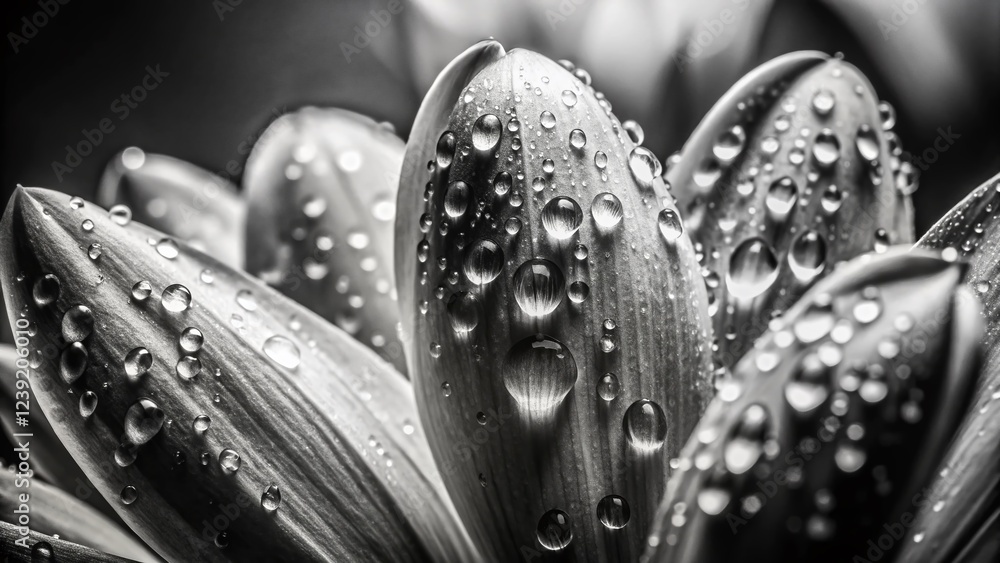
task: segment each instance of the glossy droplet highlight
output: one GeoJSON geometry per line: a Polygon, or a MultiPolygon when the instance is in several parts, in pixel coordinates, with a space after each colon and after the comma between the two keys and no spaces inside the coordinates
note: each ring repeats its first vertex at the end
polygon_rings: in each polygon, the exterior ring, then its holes
{"type": "Polygon", "coordinates": [[[124,368],[127,375],[134,378],[143,375],[149,370],[152,365],[153,357],[151,353],[145,347],[138,347],[129,351],[126,355],[124,361],[124,368]]]}
{"type": "Polygon", "coordinates": [[[59,369],[60,376],[65,383],[72,384],[78,380],[84,373],[89,363],[89,354],[86,348],[80,342],[75,342],[70,344],[67,348],[63,350],[60,356],[59,369]]]}
{"type": "Polygon", "coordinates": [[[164,289],[161,295],[161,303],[166,310],[173,312],[182,312],[188,309],[191,305],[192,297],[190,290],[184,286],[179,284],[172,284],[164,289]]]}
{"type": "Polygon", "coordinates": [[[542,211],[541,217],[544,228],[550,235],[557,239],[562,240],[570,237],[578,231],[582,223],[583,213],[578,203],[571,198],[564,196],[558,196],[548,201],[542,211]]]}
{"type": "Polygon", "coordinates": [[[608,495],[600,500],[597,507],[597,515],[602,524],[608,529],[617,530],[625,527],[628,523],[630,519],[630,508],[627,502],[623,497],[616,495],[608,495]]]}
{"type": "Polygon", "coordinates": [[[657,403],[644,399],[635,402],[628,408],[624,416],[623,425],[626,437],[632,446],[641,451],[651,451],[656,450],[663,446],[667,431],[667,424],[665,415],[661,407],[657,403]]]}
{"type": "Polygon", "coordinates": [[[471,244],[466,252],[463,270],[467,278],[474,284],[483,285],[492,282],[502,271],[504,264],[504,255],[502,250],[494,241],[487,239],[480,239],[471,244]]]}
{"type": "Polygon", "coordinates": [[[465,214],[468,207],[470,190],[469,185],[461,181],[457,181],[449,184],[445,193],[444,206],[445,212],[449,217],[456,218],[460,217],[465,214]]]}
{"type": "Polygon", "coordinates": [[[120,500],[123,504],[127,505],[131,505],[137,500],[138,496],[137,489],[133,486],[130,485],[123,488],[120,493],[120,500]]]}
{"type": "Polygon", "coordinates": [[[657,219],[658,227],[663,238],[668,242],[673,242],[680,238],[684,231],[683,225],[679,216],[675,210],[670,208],[664,208],[659,213],[657,219]]]}
{"type": "Polygon", "coordinates": [[[577,365],[571,351],[560,342],[548,336],[540,334],[523,339],[514,344],[508,352],[502,367],[502,374],[505,387],[521,408],[534,412],[542,412],[547,411],[559,405],[574,386],[578,376],[577,365]]]}
{"type": "Polygon", "coordinates": [[[301,357],[299,349],[295,343],[286,337],[279,335],[274,335],[266,339],[262,347],[265,354],[272,360],[283,367],[290,369],[294,369],[298,367],[301,361],[301,357]]]}
{"type": "Polygon", "coordinates": [[[478,119],[475,123],[472,130],[472,139],[473,145],[477,150],[486,152],[494,150],[498,145],[500,141],[502,132],[502,125],[498,117],[492,114],[485,114],[478,119]]]}
{"type": "Polygon", "coordinates": [[[808,230],[799,234],[793,241],[788,254],[789,266],[796,278],[804,282],[810,281],[818,276],[825,268],[827,250],[825,241],[816,231],[808,230]]]}
{"type": "Polygon", "coordinates": [[[125,415],[124,428],[126,438],[134,445],[142,445],[150,441],[162,428],[165,418],[165,414],[154,401],[148,398],[142,398],[131,406],[125,415]]]}
{"type": "Polygon", "coordinates": [[[536,529],[536,535],[539,542],[543,548],[552,551],[559,551],[565,549],[571,542],[573,538],[573,532],[569,517],[565,512],[557,509],[552,509],[543,514],[538,523],[536,529]]]}
{"type": "Polygon", "coordinates": [[[148,281],[142,280],[134,284],[131,291],[131,294],[134,299],[138,301],[144,301],[152,294],[152,286],[148,281]]]}
{"type": "Polygon", "coordinates": [[[778,275],[778,263],[773,251],[767,242],[758,237],[752,237],[743,241],[731,255],[729,267],[726,278],[727,286],[733,296],[740,299],[751,299],[757,297],[771,287],[778,275]]]}
{"type": "Polygon", "coordinates": [[[238,471],[242,464],[242,460],[239,454],[233,450],[228,448],[222,450],[219,455],[219,463],[224,472],[230,473],[234,473],[238,471]]]}
{"type": "Polygon", "coordinates": [[[778,221],[784,221],[794,209],[798,198],[798,191],[796,183],[790,177],[786,176],[773,181],[770,186],[767,194],[765,198],[765,204],[767,208],[769,217],[773,220],[778,221]]]}
{"type": "Polygon", "coordinates": [[[59,278],[53,274],[45,274],[34,283],[32,294],[35,302],[39,307],[48,305],[56,301],[60,295],[61,287],[59,278]]]}
{"type": "Polygon", "coordinates": [[[713,147],[713,153],[719,161],[725,164],[731,163],[734,160],[742,153],[746,140],[746,135],[743,127],[736,125],[724,132],[717,138],[713,147]]]}
{"type": "Polygon", "coordinates": [[[281,501],[281,494],[278,486],[272,484],[267,487],[262,494],[261,501],[261,505],[264,510],[268,512],[274,512],[279,508],[281,501]]]}
{"type": "Polygon", "coordinates": [[[597,194],[592,202],[591,213],[595,221],[599,226],[607,228],[616,226],[622,219],[624,213],[622,204],[618,197],[613,194],[608,192],[597,194]]]}
{"type": "Polygon", "coordinates": [[[83,305],[77,305],[67,310],[62,317],[61,330],[64,339],[68,342],[78,342],[85,339],[93,332],[94,320],[91,310],[87,307],[83,305]]]}
{"type": "Polygon", "coordinates": [[[526,262],[520,266],[513,276],[513,287],[515,299],[522,310],[528,315],[534,317],[539,317],[547,315],[554,311],[562,300],[565,292],[565,278],[557,265],[545,259],[533,259],[526,262]]]}
{"type": "Polygon", "coordinates": [[[80,398],[78,407],[80,415],[85,418],[89,418],[95,411],[98,405],[98,396],[93,392],[88,390],[83,393],[80,398]]]}
{"type": "Polygon", "coordinates": [[[830,168],[839,160],[840,154],[840,142],[835,133],[829,129],[823,129],[816,137],[812,151],[813,157],[818,166],[822,168],[830,168]]]}

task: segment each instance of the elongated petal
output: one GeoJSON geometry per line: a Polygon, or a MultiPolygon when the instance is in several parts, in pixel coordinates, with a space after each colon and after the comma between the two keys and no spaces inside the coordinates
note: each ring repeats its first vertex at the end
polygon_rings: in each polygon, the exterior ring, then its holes
{"type": "MultiPolygon", "coordinates": [[[[27,394],[27,404],[17,404],[25,398],[32,371],[45,357],[55,358],[59,353],[59,349],[53,346],[46,349],[24,347],[27,354],[22,360],[23,369],[17,368],[17,361],[20,357],[14,347],[2,345],[0,349],[0,426],[13,445],[27,440],[31,445],[31,468],[35,475],[66,491],[71,491],[80,499],[85,501],[105,514],[117,518],[116,514],[83,473],[75,461],[60,441],[41,409],[31,407],[31,395],[27,394]],[[16,426],[18,419],[16,411],[28,408],[27,426],[16,426]],[[17,433],[29,435],[16,437],[17,433]]],[[[53,385],[45,379],[36,383],[42,386],[53,385]]],[[[31,332],[26,330],[19,334],[22,338],[31,332]]]]}
{"type": "Polygon", "coordinates": [[[169,156],[146,153],[132,146],[116,156],[106,169],[99,188],[98,203],[107,208],[119,203],[128,206],[133,219],[181,240],[234,268],[243,267],[244,229],[246,205],[236,193],[236,188],[231,182],[194,165],[169,156]]]}
{"type": "Polygon", "coordinates": [[[393,223],[404,145],[388,126],[347,110],[308,108],[277,118],[262,135],[249,158],[243,184],[248,205],[246,269],[350,334],[405,372],[405,359],[397,334],[398,311],[393,277],[393,223]]]}
{"type": "Polygon", "coordinates": [[[124,563],[132,560],[109,554],[61,539],[31,530],[18,527],[6,522],[0,522],[0,543],[4,548],[5,563],[36,563],[54,561],[61,563],[124,563]]]}
{"type": "Polygon", "coordinates": [[[561,66],[531,51],[514,50],[483,67],[446,107],[435,97],[420,111],[442,112],[408,146],[407,162],[431,162],[430,170],[407,180],[426,185],[426,204],[398,209],[414,216],[398,223],[397,239],[410,242],[397,248],[397,258],[412,293],[400,305],[417,320],[409,353],[418,404],[437,460],[458,509],[475,539],[497,560],[533,559],[553,550],[570,561],[630,560],[637,556],[655,506],[650,501],[663,491],[669,457],[677,452],[711,394],[706,297],[693,252],[672,203],[660,210],[665,194],[655,155],[634,143],[595,90],[561,66]],[[425,156],[429,145],[437,147],[433,158],[425,156]]]}
{"type": "Polygon", "coordinates": [[[885,554],[869,554],[869,542],[888,550],[880,536],[898,545],[925,500],[923,490],[940,461],[969,403],[978,372],[982,324],[976,299],[960,284],[963,267],[934,253],[896,249],[884,256],[871,254],[858,258],[813,287],[736,366],[734,379],[723,385],[683,451],[660,508],[645,559],[658,562],[856,561],[855,556],[891,561],[885,554]]]}
{"type": "MultiPolygon", "coordinates": [[[[22,473],[18,473],[12,468],[0,472],[0,519],[18,526],[17,518],[23,514],[26,505],[31,530],[48,535],[56,535],[65,540],[115,555],[139,561],[160,561],[151,552],[127,531],[120,528],[116,523],[76,497],[41,481],[29,478],[22,473]],[[26,501],[22,502],[21,494],[28,494],[26,501]]],[[[30,453],[36,454],[42,448],[31,448],[30,453]]]]}
{"type": "Polygon", "coordinates": [[[415,119],[404,156],[397,199],[394,253],[396,285],[400,307],[400,335],[405,343],[412,338],[416,312],[408,305],[414,302],[413,276],[417,267],[417,257],[413,251],[415,243],[420,238],[419,227],[420,215],[412,211],[424,206],[428,167],[436,159],[437,136],[447,125],[452,107],[468,83],[481,69],[504,55],[504,48],[496,41],[488,40],[475,44],[457,57],[442,71],[427,93],[415,119]]]}
{"type": "Polygon", "coordinates": [[[472,560],[448,505],[421,432],[408,383],[379,358],[339,330],[252,278],[139,224],[117,225],[104,210],[55,192],[36,188],[16,191],[2,222],[2,283],[11,301],[10,320],[25,316],[34,329],[33,346],[58,346],[61,356],[43,359],[32,378],[52,381],[53,386],[34,385],[35,398],[74,458],[134,531],[170,561],[472,560]],[[99,256],[93,256],[94,243],[103,245],[99,256]]]}
{"type": "Polygon", "coordinates": [[[769,318],[786,310],[813,283],[839,264],[871,249],[883,250],[890,244],[910,242],[913,236],[908,192],[897,188],[897,179],[903,181],[906,169],[898,160],[899,148],[869,83],[853,66],[812,51],[781,56],[748,74],[719,101],[695,131],[666,175],[699,251],[709,289],[720,365],[732,367],[766,328],[769,318]]]}
{"type": "MultiPolygon", "coordinates": [[[[965,279],[983,303],[986,328],[984,339],[985,355],[983,373],[977,384],[974,401],[930,491],[900,555],[901,561],[926,562],[951,562],[971,544],[981,541],[992,525],[995,530],[997,504],[1000,500],[1000,417],[996,414],[1000,403],[1000,328],[996,311],[1000,303],[1000,254],[997,249],[1000,242],[1000,175],[996,175],[976,189],[938,222],[916,245],[920,248],[954,249],[970,264],[965,279]]],[[[997,546],[994,541],[991,549],[996,553],[997,546]]],[[[983,555],[982,561],[991,559],[983,555]]]]}

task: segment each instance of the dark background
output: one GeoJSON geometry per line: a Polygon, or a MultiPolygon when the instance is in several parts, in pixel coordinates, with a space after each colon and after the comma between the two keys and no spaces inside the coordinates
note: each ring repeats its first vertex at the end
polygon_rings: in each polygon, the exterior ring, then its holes
{"type": "MultiPolygon", "coordinates": [[[[237,147],[258,135],[277,112],[308,104],[340,106],[392,122],[405,137],[425,87],[416,85],[409,70],[414,54],[406,42],[416,40],[411,21],[419,19],[419,8],[404,1],[404,11],[349,64],[339,46],[354,37],[354,26],[365,21],[370,10],[386,8],[385,0],[288,1],[243,0],[219,17],[216,6],[228,0],[112,2],[68,1],[15,55],[6,34],[21,33],[22,20],[41,10],[38,1],[3,0],[3,79],[0,206],[4,205],[17,182],[92,197],[103,167],[118,150],[131,145],[178,157],[218,172],[231,160],[245,161],[237,147]],[[117,127],[60,183],[52,169],[52,162],[66,159],[66,146],[83,140],[82,129],[92,129],[107,116],[117,127]],[[122,122],[109,108],[117,97],[139,84],[149,64],[171,74],[122,122]]],[[[908,87],[887,79],[885,69],[873,63],[872,50],[821,1],[775,1],[745,70],[780,53],[806,48],[841,52],[870,77],[881,97],[893,102],[900,114],[897,128],[906,148],[917,152],[933,145],[937,126],[951,126],[962,138],[924,174],[916,200],[919,234],[960,198],[1000,168],[1000,71],[995,64],[1000,43],[1000,2],[950,0],[946,3],[966,12],[949,27],[959,36],[964,60],[977,79],[970,96],[958,102],[947,123],[929,123],[899,101],[908,96],[908,87]]],[[[668,70],[664,74],[664,102],[652,108],[634,109],[614,104],[620,118],[640,118],[650,146],[662,159],[676,149],[711,104],[735,78],[720,73],[714,96],[693,95],[668,70]]],[[[554,58],[575,58],[574,53],[545,40],[546,25],[536,23],[526,35],[506,39],[499,25],[496,37],[509,48],[525,42],[554,58]]],[[[608,83],[595,73],[594,82],[614,103],[616,90],[627,94],[628,84],[608,83]]]]}

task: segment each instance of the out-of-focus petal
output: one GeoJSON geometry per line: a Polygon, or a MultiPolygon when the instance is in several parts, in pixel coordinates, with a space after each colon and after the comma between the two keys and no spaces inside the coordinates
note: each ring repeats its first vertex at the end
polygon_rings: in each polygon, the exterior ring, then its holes
{"type": "Polygon", "coordinates": [[[235,186],[223,178],[187,162],[164,155],[146,153],[135,147],[130,147],[117,155],[107,167],[100,183],[97,199],[99,204],[109,209],[118,203],[129,207],[131,218],[179,239],[234,268],[241,268],[243,263],[246,204],[237,196],[235,186]]]}
{"type": "Polygon", "coordinates": [[[420,114],[431,116],[411,138],[405,161],[421,164],[407,180],[424,188],[425,201],[398,209],[410,218],[397,224],[397,262],[406,254],[414,258],[400,278],[401,307],[417,320],[408,352],[419,407],[438,463],[466,526],[488,555],[504,561],[554,556],[578,561],[633,560],[640,554],[657,498],[664,489],[669,463],[712,394],[706,296],[692,248],[675,207],[667,200],[657,157],[631,139],[639,133],[622,125],[584,76],[530,51],[515,50],[491,61],[447,98],[428,97],[420,114]]]}
{"type": "Polygon", "coordinates": [[[352,112],[338,109],[305,108],[275,120],[263,134],[249,157],[243,184],[248,207],[246,234],[246,269],[355,337],[405,372],[405,358],[397,334],[398,312],[393,271],[393,230],[398,185],[404,145],[389,126],[352,112]]]}
{"type": "Polygon", "coordinates": [[[679,158],[672,159],[667,177],[699,253],[712,303],[718,364],[731,368],[765,329],[770,319],[794,303],[810,285],[841,262],[873,249],[884,250],[890,244],[913,241],[908,192],[896,185],[906,177],[896,136],[884,128],[876,97],[866,79],[852,66],[811,51],[784,55],[756,69],[739,82],[712,109],[687,142],[679,158]]]}
{"type": "Polygon", "coordinates": [[[365,559],[465,561],[476,559],[444,493],[414,409],[412,389],[389,365],[341,331],[258,281],[135,221],[122,227],[101,208],[56,192],[35,188],[16,191],[3,218],[0,267],[11,322],[24,317],[34,330],[33,346],[58,346],[61,355],[43,360],[34,373],[34,398],[71,454],[127,524],[165,559],[186,561],[307,560],[343,561],[365,559]]]}
{"type": "MultiPolygon", "coordinates": [[[[57,535],[64,540],[133,560],[147,562],[160,561],[130,533],[92,507],[70,494],[39,480],[32,479],[16,471],[12,466],[0,472],[0,519],[14,525],[18,525],[17,518],[25,513],[22,504],[27,506],[31,530],[45,535],[57,535]],[[20,494],[29,494],[27,502],[21,503],[20,494]]],[[[21,439],[28,442],[32,456],[41,450],[38,446],[47,447],[31,440],[21,439]]]]}
{"type": "Polygon", "coordinates": [[[657,517],[644,560],[660,562],[850,561],[860,555],[868,560],[897,560],[882,552],[900,545],[917,511],[927,502],[923,492],[959,426],[979,372],[980,340],[983,326],[977,301],[961,284],[962,268],[949,255],[897,248],[884,255],[863,255],[814,286],[735,367],[736,378],[722,387],[682,452],[657,517]]]}
{"type": "Polygon", "coordinates": [[[436,158],[437,136],[447,126],[452,109],[469,82],[481,69],[504,55],[504,49],[500,43],[490,40],[478,43],[467,49],[446,66],[428,91],[416,116],[405,152],[397,198],[394,253],[396,286],[400,308],[400,334],[405,346],[412,338],[416,312],[408,305],[414,302],[414,287],[412,281],[416,274],[418,261],[414,248],[420,236],[420,216],[416,211],[425,207],[426,171],[436,158]]]}
{"type": "Polygon", "coordinates": [[[984,339],[985,359],[983,372],[976,389],[975,399],[929,493],[900,555],[900,561],[923,563],[956,561],[969,546],[987,540],[982,547],[995,555],[970,560],[992,560],[998,552],[996,542],[989,543],[990,529],[996,530],[997,509],[1000,498],[1000,417],[996,414],[1000,405],[1000,329],[998,311],[1000,302],[1000,175],[996,175],[976,189],[937,223],[918,241],[917,248],[953,249],[970,264],[965,279],[982,302],[986,324],[984,339]]]}

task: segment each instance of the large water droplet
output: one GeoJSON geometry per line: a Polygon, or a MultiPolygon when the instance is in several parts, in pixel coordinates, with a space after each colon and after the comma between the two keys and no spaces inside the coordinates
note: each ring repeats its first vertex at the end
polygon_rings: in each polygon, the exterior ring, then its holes
{"type": "Polygon", "coordinates": [[[221,451],[219,455],[219,463],[224,472],[229,473],[235,473],[240,469],[242,462],[240,455],[232,449],[226,448],[221,451]]]}
{"type": "Polygon", "coordinates": [[[657,219],[659,229],[661,234],[665,240],[672,243],[681,237],[684,231],[683,224],[679,216],[675,210],[671,208],[664,208],[659,213],[657,219]]]}
{"type": "Polygon", "coordinates": [[[565,290],[565,279],[561,270],[556,264],[544,259],[533,259],[527,261],[520,266],[513,276],[513,286],[515,299],[523,311],[530,316],[539,317],[550,314],[559,305],[563,298],[565,290]]]}
{"type": "Polygon", "coordinates": [[[148,398],[142,398],[132,405],[125,415],[124,428],[126,438],[133,444],[137,446],[147,443],[159,432],[163,425],[165,418],[165,414],[154,401],[148,398]]]}
{"type": "Polygon", "coordinates": [[[45,274],[34,283],[33,290],[33,298],[35,302],[39,307],[48,305],[56,301],[60,294],[60,280],[55,274],[45,274]]]}
{"type": "Polygon", "coordinates": [[[487,152],[493,151],[498,145],[501,139],[502,127],[500,119],[496,116],[492,114],[485,114],[478,119],[475,123],[472,130],[472,139],[473,145],[477,150],[487,152]]]}
{"type": "Polygon", "coordinates": [[[577,365],[573,356],[568,348],[558,341],[548,336],[539,334],[521,340],[513,345],[508,352],[502,367],[502,374],[505,387],[510,394],[521,407],[533,412],[541,412],[549,410],[559,405],[573,387],[578,377],[577,365]]]}
{"type": "Polygon", "coordinates": [[[623,528],[627,525],[630,519],[630,508],[628,502],[622,497],[614,494],[603,497],[599,502],[597,508],[597,514],[600,521],[606,528],[615,530],[623,528]]]}
{"type": "Polygon", "coordinates": [[[271,359],[280,365],[288,369],[294,369],[298,367],[301,361],[300,351],[295,343],[286,337],[278,335],[273,335],[265,341],[262,348],[265,354],[271,359]]]}
{"type": "Polygon", "coordinates": [[[578,231],[582,223],[583,213],[578,203],[571,198],[564,196],[557,196],[548,201],[544,207],[541,214],[542,223],[547,232],[556,239],[562,240],[570,237],[578,231]]]}
{"type": "Polygon", "coordinates": [[[807,230],[800,233],[793,241],[788,254],[789,266],[793,273],[800,281],[807,282],[812,280],[824,270],[826,261],[826,244],[822,236],[813,230],[807,230]]]}
{"type": "Polygon", "coordinates": [[[61,329],[63,337],[67,342],[78,342],[84,340],[92,333],[94,325],[94,319],[91,310],[87,307],[83,305],[77,305],[67,310],[62,317],[61,329]]]}
{"type": "Polygon", "coordinates": [[[261,505],[264,510],[268,512],[273,512],[279,508],[281,501],[281,495],[278,485],[271,484],[263,491],[261,499],[261,505]]]}
{"type": "Polygon", "coordinates": [[[776,221],[784,221],[789,215],[794,208],[798,197],[798,191],[796,183],[789,176],[785,176],[776,180],[770,185],[765,201],[769,216],[776,221]]]}
{"type": "Polygon", "coordinates": [[[64,382],[68,384],[72,384],[82,376],[89,362],[89,354],[86,348],[80,342],[73,342],[61,353],[59,367],[60,375],[64,382]]]}
{"type": "Polygon", "coordinates": [[[452,296],[447,308],[451,325],[454,331],[458,333],[465,333],[474,330],[479,323],[482,312],[482,308],[475,294],[467,292],[463,292],[452,296]]]}
{"type": "Polygon", "coordinates": [[[456,218],[464,215],[468,207],[470,191],[469,185],[462,181],[457,181],[449,184],[445,193],[444,202],[444,208],[446,213],[449,217],[456,218]]]}
{"type": "Polygon", "coordinates": [[[127,375],[134,378],[143,375],[149,370],[152,365],[153,357],[151,353],[144,347],[138,347],[129,351],[126,355],[124,361],[124,368],[127,375]]]}
{"type": "Polygon", "coordinates": [[[740,125],[736,125],[722,133],[716,140],[713,149],[713,154],[724,164],[729,164],[739,156],[743,150],[746,139],[746,135],[743,128],[740,125]]]}
{"type": "Polygon", "coordinates": [[[504,264],[504,255],[502,250],[494,241],[487,239],[480,239],[471,244],[466,252],[463,270],[468,279],[474,284],[483,285],[492,282],[502,271],[504,264]]]}
{"type": "Polygon", "coordinates": [[[812,151],[813,157],[816,163],[822,168],[830,168],[839,160],[840,154],[840,142],[835,133],[829,129],[823,129],[816,137],[812,151]]]}
{"type": "Polygon", "coordinates": [[[647,452],[656,450],[662,447],[667,433],[667,421],[662,409],[657,403],[643,399],[635,402],[628,408],[624,416],[623,423],[626,438],[633,447],[641,451],[647,452]]]}
{"type": "Polygon", "coordinates": [[[856,138],[856,147],[859,154],[865,161],[874,162],[878,159],[880,152],[880,144],[876,132],[868,124],[863,124],[858,127],[856,138]]]}
{"type": "Polygon", "coordinates": [[[164,289],[161,295],[161,302],[164,308],[172,312],[182,312],[188,309],[191,303],[192,297],[191,293],[185,286],[178,284],[172,284],[164,289]]]}
{"type": "Polygon", "coordinates": [[[553,509],[548,511],[540,518],[536,528],[536,535],[539,542],[544,548],[553,551],[559,551],[564,549],[569,545],[573,538],[573,532],[569,517],[565,512],[557,509],[553,509]]]}
{"type": "Polygon", "coordinates": [[[778,263],[773,251],[768,243],[759,237],[752,237],[743,241],[731,255],[729,267],[726,278],[727,286],[733,296],[740,299],[751,299],[757,297],[771,287],[778,275],[778,263]]]}
{"type": "Polygon", "coordinates": [[[596,223],[602,227],[608,228],[616,226],[621,220],[623,216],[623,207],[621,202],[618,197],[613,194],[608,192],[597,194],[592,202],[591,211],[593,217],[596,223]]]}

